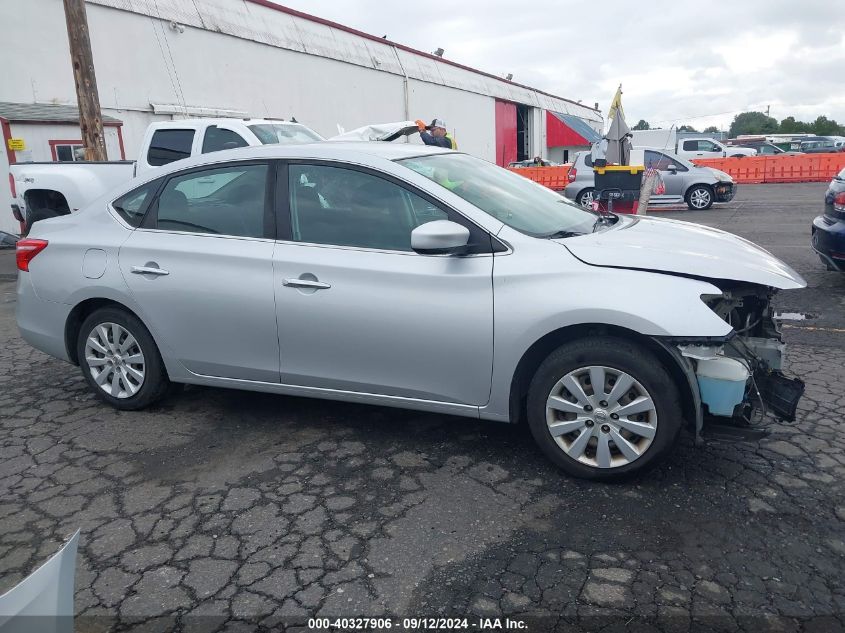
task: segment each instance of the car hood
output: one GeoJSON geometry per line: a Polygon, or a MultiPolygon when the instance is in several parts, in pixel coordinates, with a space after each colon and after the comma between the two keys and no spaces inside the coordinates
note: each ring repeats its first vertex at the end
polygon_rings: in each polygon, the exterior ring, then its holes
{"type": "Polygon", "coordinates": [[[590,265],[644,270],[693,276],[698,278],[731,280],[758,284],[781,289],[801,288],[806,286],[804,279],[790,267],[767,251],[742,238],[720,230],[682,221],[637,216],[633,217],[621,217],[615,226],[593,234],[556,240],[580,260],[590,265]]]}
{"type": "Polygon", "coordinates": [[[732,177],[727,173],[723,171],[713,168],[705,168],[715,176],[716,180],[720,182],[724,182],[733,183],[734,181],[732,177]]]}

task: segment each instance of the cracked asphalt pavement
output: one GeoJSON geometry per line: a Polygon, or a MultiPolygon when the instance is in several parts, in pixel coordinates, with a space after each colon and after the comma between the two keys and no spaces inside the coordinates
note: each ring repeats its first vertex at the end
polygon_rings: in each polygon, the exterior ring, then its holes
{"type": "Polygon", "coordinates": [[[687,435],[667,463],[638,480],[622,485],[594,484],[565,477],[544,460],[524,427],[383,408],[225,390],[189,388],[147,412],[117,412],[93,398],[77,369],[33,350],[19,338],[14,321],[14,283],[0,280],[0,592],[12,587],[52,554],[75,529],[82,529],[76,576],[77,630],[142,630],[243,631],[305,624],[309,616],[449,616],[521,618],[534,630],[741,631],[841,631],[845,626],[845,433],[845,276],[826,272],[809,247],[810,219],[818,212],[825,183],[744,187],[732,203],[704,212],[666,213],[739,233],[774,252],[806,276],[809,289],[781,294],[778,306],[809,318],[786,323],[790,371],[808,382],[796,424],[768,424],[768,436],[737,442],[716,435],[698,448],[687,435]]]}

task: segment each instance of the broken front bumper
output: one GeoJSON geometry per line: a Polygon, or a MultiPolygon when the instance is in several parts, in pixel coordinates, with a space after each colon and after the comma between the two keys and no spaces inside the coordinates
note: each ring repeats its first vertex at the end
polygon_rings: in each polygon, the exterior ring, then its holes
{"type": "MultiPolygon", "coordinates": [[[[761,410],[777,418],[790,421],[794,420],[797,407],[804,390],[804,381],[785,377],[781,371],[785,345],[776,339],[733,336],[725,340],[705,341],[699,344],[688,342],[681,344],[670,339],[655,339],[674,359],[687,385],[688,405],[684,407],[685,417],[693,426],[697,443],[701,441],[705,416],[717,415],[715,410],[723,412],[721,417],[747,421],[756,410],[761,410]],[[700,374],[701,360],[713,360],[723,358],[742,363],[746,373],[739,390],[735,389],[736,385],[711,383],[703,390],[700,374]],[[745,356],[753,356],[753,362],[749,362],[745,356]],[[744,350],[744,355],[736,350],[744,350]],[[744,349],[743,344],[751,350],[744,349]]],[[[712,371],[709,378],[717,378],[712,371]]]]}
{"type": "Polygon", "coordinates": [[[714,187],[714,201],[721,203],[730,201],[735,197],[737,189],[737,185],[734,183],[719,182],[714,187]]]}
{"type": "Polygon", "coordinates": [[[775,339],[735,336],[723,346],[694,345],[678,346],[680,353],[695,376],[702,413],[720,417],[748,419],[755,410],[761,410],[781,420],[794,421],[798,403],[804,392],[804,384],[802,380],[785,377],[781,371],[786,345],[775,339]]]}

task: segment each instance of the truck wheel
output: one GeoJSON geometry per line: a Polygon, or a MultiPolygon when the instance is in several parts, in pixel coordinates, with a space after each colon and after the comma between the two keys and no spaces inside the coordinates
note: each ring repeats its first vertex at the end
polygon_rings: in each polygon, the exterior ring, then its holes
{"type": "Polygon", "coordinates": [[[712,188],[707,185],[695,185],[686,193],[686,202],[690,210],[706,210],[712,207],[714,197],[712,188]]]}
{"type": "Polygon", "coordinates": [[[659,360],[642,347],[624,339],[608,337],[566,343],[553,352],[539,367],[530,383],[526,416],[533,436],[544,453],[562,470],[576,477],[602,481],[619,480],[642,472],[658,463],[675,444],[682,424],[682,416],[678,390],[659,360]]]}
{"type": "Polygon", "coordinates": [[[144,408],[161,399],[168,391],[169,381],[158,349],[148,330],[137,317],[120,308],[106,307],[92,313],[82,324],[77,340],[77,356],[85,379],[98,397],[115,408],[123,410],[136,410],[144,408]]]}
{"type": "Polygon", "coordinates": [[[579,193],[576,199],[577,204],[584,208],[591,209],[594,198],[595,192],[594,188],[586,188],[579,193]]]}

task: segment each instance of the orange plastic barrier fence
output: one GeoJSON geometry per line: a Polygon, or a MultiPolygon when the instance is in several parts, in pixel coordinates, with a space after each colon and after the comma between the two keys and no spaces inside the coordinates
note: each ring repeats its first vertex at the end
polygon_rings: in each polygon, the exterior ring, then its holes
{"type": "Polygon", "coordinates": [[[712,159],[696,159],[691,161],[698,165],[719,169],[727,173],[738,183],[776,183],[829,181],[845,167],[845,153],[836,153],[783,155],[712,159]]]}
{"type": "Polygon", "coordinates": [[[568,177],[570,165],[562,165],[564,166],[544,167],[514,168],[507,168],[511,171],[525,177],[554,190],[562,191],[569,184],[568,177]]]}

